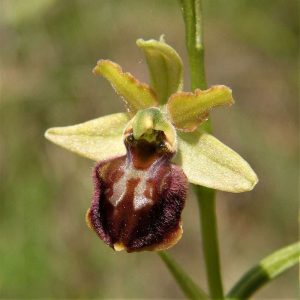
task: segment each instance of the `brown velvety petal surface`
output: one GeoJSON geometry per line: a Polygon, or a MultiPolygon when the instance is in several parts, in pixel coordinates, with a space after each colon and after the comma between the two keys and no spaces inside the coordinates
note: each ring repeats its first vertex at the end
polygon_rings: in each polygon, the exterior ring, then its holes
{"type": "Polygon", "coordinates": [[[94,180],[95,190],[93,202],[87,216],[88,222],[102,240],[111,247],[117,250],[125,249],[129,252],[145,250],[162,250],[173,246],[180,238],[182,233],[181,224],[181,213],[185,203],[188,183],[185,175],[181,169],[170,162],[172,155],[156,144],[143,141],[131,143],[126,141],[127,155],[101,162],[94,169],[94,180]]]}

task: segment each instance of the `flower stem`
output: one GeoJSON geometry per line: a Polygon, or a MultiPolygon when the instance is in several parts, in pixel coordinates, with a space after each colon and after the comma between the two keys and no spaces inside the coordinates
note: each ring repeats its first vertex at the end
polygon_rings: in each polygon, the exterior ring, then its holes
{"type": "MultiPolygon", "coordinates": [[[[220,299],[224,297],[222,283],[220,268],[219,249],[217,235],[217,227],[215,211],[215,191],[204,187],[194,185],[200,212],[202,238],[203,240],[203,248],[206,265],[206,269],[210,294],[211,297],[220,299]]],[[[186,42],[189,60],[192,90],[198,88],[203,89],[207,88],[205,73],[204,54],[203,32],[202,21],[202,5],[201,0],[181,0],[185,25],[186,37],[186,42]]],[[[209,121],[206,121],[202,127],[205,131],[210,132],[212,131],[211,125],[209,121]]]]}
{"type": "Polygon", "coordinates": [[[162,251],[157,253],[159,254],[159,255],[166,265],[172,274],[185,295],[189,299],[201,300],[202,299],[208,299],[208,297],[194,282],[184,271],[171,257],[168,253],[162,251]]]}
{"type": "Polygon", "coordinates": [[[197,89],[195,88],[205,89],[206,87],[205,69],[204,62],[204,48],[203,44],[202,23],[202,5],[200,0],[181,0],[181,4],[183,9],[183,15],[185,23],[186,42],[188,53],[189,62],[190,68],[191,80],[191,84],[192,90],[197,89]]]}
{"type": "Polygon", "coordinates": [[[217,226],[215,210],[215,191],[204,187],[194,185],[194,189],[197,197],[198,202],[201,225],[202,240],[204,256],[206,264],[206,269],[210,294],[213,299],[219,299],[223,298],[223,290],[221,277],[220,270],[220,265],[217,234],[217,226]]]}

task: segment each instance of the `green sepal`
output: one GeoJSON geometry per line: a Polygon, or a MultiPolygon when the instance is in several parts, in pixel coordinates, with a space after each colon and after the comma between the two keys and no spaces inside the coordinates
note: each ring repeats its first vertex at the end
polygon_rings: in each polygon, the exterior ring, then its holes
{"type": "Polygon", "coordinates": [[[142,49],[142,50],[145,55],[147,63],[149,68],[151,79],[151,85],[156,93],[158,99],[158,103],[162,105],[166,103],[170,95],[182,89],[183,83],[183,66],[182,61],[178,53],[161,38],[159,41],[153,39],[146,41],[142,39],[138,39],[137,42],[138,47],[142,49]]]}
{"type": "Polygon", "coordinates": [[[175,158],[175,163],[181,166],[189,181],[194,184],[203,186],[214,189],[230,192],[238,193],[252,190],[258,181],[257,176],[247,162],[238,154],[211,135],[198,130],[192,133],[178,132],[177,141],[178,139],[178,152],[175,158]]]}
{"type": "Polygon", "coordinates": [[[151,88],[147,84],[139,82],[136,78],[129,73],[124,73],[119,65],[109,60],[99,60],[96,66],[93,70],[94,74],[101,75],[109,81],[115,90],[117,94],[121,96],[125,103],[130,113],[135,114],[138,110],[143,109],[150,107],[157,106],[158,104],[155,94],[151,88]]]}
{"type": "Polygon", "coordinates": [[[123,141],[123,131],[129,119],[128,115],[124,113],[117,113],[92,120],[79,124],[71,126],[50,128],[46,131],[45,136],[47,139],[60,146],[68,150],[80,155],[96,161],[99,161],[126,154],[126,150],[123,141]]]}
{"type": "Polygon", "coordinates": [[[218,86],[213,86],[209,89],[205,90],[196,89],[194,93],[188,92],[179,92],[172,95],[169,100],[167,104],[167,109],[171,119],[176,128],[181,130],[190,132],[195,130],[200,123],[207,119],[209,112],[213,107],[225,105],[230,105],[234,103],[232,96],[232,92],[230,88],[222,85],[216,85],[218,86]]]}

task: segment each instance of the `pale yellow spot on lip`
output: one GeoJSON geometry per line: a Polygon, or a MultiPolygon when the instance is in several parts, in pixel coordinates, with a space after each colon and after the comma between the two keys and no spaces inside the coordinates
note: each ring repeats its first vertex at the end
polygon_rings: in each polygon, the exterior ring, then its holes
{"type": "Polygon", "coordinates": [[[86,223],[88,227],[92,230],[95,230],[93,228],[89,217],[90,209],[88,209],[85,216],[86,223]]]}
{"type": "Polygon", "coordinates": [[[114,250],[117,251],[121,251],[125,249],[125,247],[123,243],[115,243],[114,246],[114,250]]]}

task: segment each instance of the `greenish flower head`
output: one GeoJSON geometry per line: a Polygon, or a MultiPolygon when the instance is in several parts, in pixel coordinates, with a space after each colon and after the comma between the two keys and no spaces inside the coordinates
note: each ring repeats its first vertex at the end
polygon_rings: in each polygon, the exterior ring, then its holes
{"type": "Polygon", "coordinates": [[[48,129],[45,135],[51,141],[73,152],[99,162],[94,171],[95,193],[93,204],[87,215],[88,225],[96,231],[100,238],[117,251],[125,248],[128,252],[143,250],[159,250],[168,248],[178,241],[182,233],[180,215],[183,208],[187,190],[186,179],[191,183],[219,190],[238,193],[251,190],[256,184],[258,180],[256,175],[247,162],[235,152],[211,135],[201,130],[200,124],[206,121],[212,108],[233,105],[232,90],[223,85],[216,85],[206,90],[197,89],[191,92],[183,92],[183,70],[182,61],[178,53],[162,39],[158,40],[138,40],[137,44],[145,56],[150,71],[151,85],[142,83],[129,73],[124,72],[119,65],[109,60],[99,60],[93,71],[95,75],[100,75],[109,81],[116,92],[124,102],[127,109],[127,113],[119,113],[99,118],[77,125],[48,129]],[[177,217],[167,221],[170,211],[175,212],[177,217]],[[124,221],[131,229],[125,229],[120,225],[124,221]],[[100,211],[101,204],[110,207],[100,211]],[[155,235],[158,230],[163,234],[159,237],[155,235]],[[148,220],[147,224],[141,223],[142,219],[148,220]],[[144,232],[138,237],[135,232],[144,232]],[[163,205],[169,201],[168,208],[163,205]],[[177,206],[170,209],[176,201],[177,206]],[[122,203],[123,210],[118,206],[122,203]],[[119,236],[116,232],[122,232],[119,236]],[[103,195],[104,186],[106,190],[103,195]]]}

